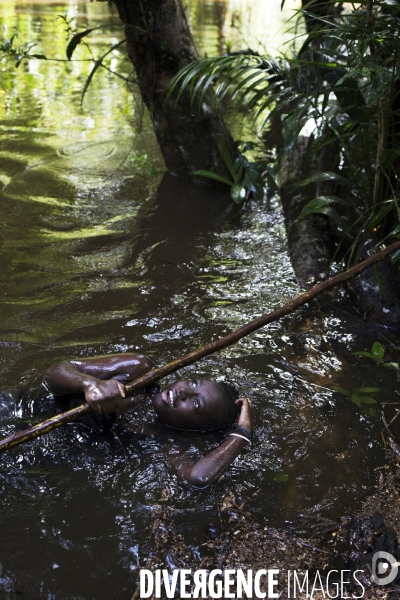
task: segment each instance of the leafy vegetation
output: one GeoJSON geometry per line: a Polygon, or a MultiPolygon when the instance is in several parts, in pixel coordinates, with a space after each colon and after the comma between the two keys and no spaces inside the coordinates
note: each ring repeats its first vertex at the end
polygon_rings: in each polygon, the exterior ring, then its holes
{"type": "Polygon", "coordinates": [[[106,63],[105,59],[126,42],[125,38],[109,47],[106,51],[97,58],[94,55],[90,45],[85,38],[93,32],[102,28],[102,26],[95,27],[82,31],[77,31],[74,18],[70,19],[64,14],[56,17],[62,24],[65,28],[67,44],[66,49],[66,59],[58,59],[53,57],[49,57],[41,53],[33,53],[32,49],[38,45],[34,42],[29,42],[21,44],[18,39],[18,33],[14,33],[10,38],[5,40],[0,46],[0,59],[13,60],[16,68],[20,66],[23,60],[37,59],[41,60],[61,62],[69,62],[73,60],[73,54],[79,45],[84,46],[89,56],[85,59],[79,59],[80,62],[85,61],[94,64],[83,86],[81,97],[82,104],[86,93],[95,75],[99,68],[103,68],[114,75],[130,83],[136,83],[135,79],[128,79],[116,71],[111,69],[109,64],[106,63]]]}
{"type": "MultiPolygon", "coordinates": [[[[375,404],[377,400],[369,394],[375,394],[381,391],[381,389],[376,387],[369,387],[363,386],[360,388],[356,388],[349,390],[339,386],[333,386],[333,389],[339,393],[349,398],[351,402],[352,402],[358,406],[375,404]]],[[[366,357],[371,359],[377,363],[381,362],[386,351],[380,342],[376,341],[372,347],[371,352],[361,351],[353,352],[352,355],[366,357]]]]}
{"type": "Polygon", "coordinates": [[[339,386],[334,386],[333,389],[339,393],[348,397],[352,402],[358,406],[362,404],[376,404],[376,399],[368,395],[369,394],[377,393],[381,391],[380,388],[371,387],[367,387],[355,388],[350,391],[343,388],[339,386]]]}
{"type": "Polygon", "coordinates": [[[232,179],[230,180],[211,171],[203,170],[198,171],[194,174],[201,176],[210,178],[230,186],[230,191],[231,197],[236,203],[240,203],[251,195],[257,200],[262,200],[264,196],[264,183],[263,179],[259,173],[257,164],[248,160],[244,154],[245,150],[251,150],[254,145],[250,142],[237,141],[238,157],[234,160],[230,153],[226,140],[221,134],[217,134],[217,142],[219,151],[226,167],[232,179]]]}
{"type": "Polygon", "coordinates": [[[379,363],[381,362],[384,356],[385,352],[384,348],[380,342],[375,342],[372,347],[371,352],[361,351],[353,352],[353,355],[358,356],[363,356],[369,358],[374,361],[374,362],[379,363]]]}
{"type": "MultiPolygon", "coordinates": [[[[360,388],[356,388],[349,390],[339,386],[333,386],[333,389],[339,393],[349,398],[352,402],[358,406],[375,404],[377,401],[371,394],[379,393],[381,389],[377,387],[371,387],[363,386],[360,388]]],[[[378,364],[396,371],[397,381],[400,381],[399,372],[399,364],[394,362],[383,362],[385,355],[385,348],[380,342],[376,341],[373,344],[370,352],[366,351],[360,351],[352,352],[353,356],[358,356],[367,358],[378,364]]]]}
{"type": "Polygon", "coordinates": [[[315,25],[305,38],[301,48],[288,57],[240,55],[207,58],[188,65],[171,81],[171,93],[175,90],[178,101],[185,88],[189,87],[193,103],[202,104],[212,88],[214,92],[214,106],[223,107],[235,105],[238,110],[252,111],[255,119],[261,119],[265,127],[275,114],[281,118],[285,142],[285,152],[292,150],[303,132],[308,134],[307,154],[310,164],[316,164],[323,155],[323,164],[329,164],[329,170],[321,169],[301,184],[315,187],[314,197],[299,217],[303,218],[312,213],[321,213],[328,218],[342,254],[357,258],[358,244],[364,231],[368,231],[377,244],[400,238],[399,180],[400,170],[400,37],[400,4],[396,1],[368,0],[344,6],[343,2],[330,2],[331,12],[326,16],[313,15],[311,2],[299,12],[299,17],[313,18],[315,25]]]}
{"type": "MultiPolygon", "coordinates": [[[[259,56],[246,53],[208,58],[191,63],[171,81],[170,92],[177,91],[177,102],[186,87],[190,88],[193,102],[200,106],[213,89],[214,105],[223,108],[234,104],[238,110],[251,111],[266,127],[276,114],[281,118],[285,142],[285,152],[292,150],[301,133],[308,132],[307,154],[310,164],[315,164],[323,154],[329,164],[329,170],[319,170],[300,185],[316,188],[314,196],[300,214],[300,220],[313,213],[319,213],[329,219],[337,241],[337,250],[357,259],[357,246],[363,231],[369,231],[377,244],[400,238],[399,178],[400,168],[400,74],[399,70],[400,44],[398,33],[400,26],[400,4],[395,0],[364,0],[344,9],[344,2],[330,2],[331,13],[325,16],[313,14],[313,0],[298,13],[299,18],[313,19],[316,25],[306,36],[299,50],[286,57],[259,56]]],[[[201,171],[196,173],[230,185],[232,198],[238,203],[251,194],[258,199],[263,197],[264,190],[257,166],[245,157],[243,144],[237,159],[233,159],[220,139],[218,146],[231,178],[223,178],[211,172],[201,171]]],[[[83,86],[82,101],[99,67],[112,70],[106,59],[125,41],[120,41],[97,58],[92,54],[87,38],[97,27],[78,32],[66,15],[59,15],[67,34],[66,61],[70,61],[79,45],[85,46],[93,66],[83,86]]],[[[4,57],[13,59],[17,67],[25,60],[33,58],[51,60],[43,54],[34,53],[34,42],[20,44],[16,33],[0,45],[0,51],[4,57]]],[[[272,184],[272,169],[265,175],[272,184]]]]}
{"type": "Polygon", "coordinates": [[[18,68],[24,59],[30,59],[34,58],[39,59],[46,60],[46,56],[44,54],[36,53],[32,53],[33,48],[37,45],[33,42],[29,42],[24,44],[21,44],[18,38],[18,34],[14,33],[10,38],[5,40],[0,46],[0,59],[5,57],[13,59],[15,62],[15,67],[18,68]]]}

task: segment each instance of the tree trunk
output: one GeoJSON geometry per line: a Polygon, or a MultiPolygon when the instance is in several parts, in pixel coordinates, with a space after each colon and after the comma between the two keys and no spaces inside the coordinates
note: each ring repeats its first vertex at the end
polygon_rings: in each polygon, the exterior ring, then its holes
{"type": "Polygon", "coordinates": [[[311,33],[315,27],[322,25],[320,19],[324,17],[335,12],[341,12],[341,6],[339,9],[335,9],[335,0],[316,0],[311,5],[309,0],[302,0],[302,7],[303,11],[307,11],[304,14],[307,31],[309,33],[311,33]]]}
{"type": "Polygon", "coordinates": [[[135,69],[142,97],[149,111],[167,168],[170,172],[183,178],[205,183],[204,179],[193,176],[197,170],[204,169],[229,177],[219,152],[216,141],[218,132],[224,136],[234,157],[236,153],[233,140],[219,113],[211,108],[209,94],[199,110],[196,102],[191,104],[189,93],[185,91],[177,105],[174,98],[166,98],[166,89],[173,76],[183,67],[199,57],[198,56],[180,0],[114,0],[121,19],[124,23],[129,55],[135,69]]]}
{"type": "Polygon", "coordinates": [[[324,280],[328,274],[331,256],[331,238],[328,221],[324,215],[313,214],[300,221],[297,219],[306,204],[315,197],[315,185],[311,184],[306,188],[299,188],[298,183],[311,173],[313,165],[309,163],[306,151],[308,139],[301,136],[294,151],[284,154],[280,162],[279,175],[279,185],[288,241],[288,249],[293,269],[301,285],[305,287],[309,287],[318,281],[324,280]]]}
{"type": "MultiPolygon", "coordinates": [[[[311,214],[299,222],[298,218],[305,205],[314,197],[318,196],[312,183],[307,187],[298,187],[299,182],[312,172],[312,166],[306,158],[307,138],[300,138],[295,150],[283,156],[280,163],[279,184],[287,234],[289,253],[294,271],[301,285],[307,288],[327,277],[335,246],[340,240],[325,215],[311,214]]],[[[352,303],[364,316],[380,324],[400,331],[400,278],[398,270],[388,256],[385,260],[371,270],[366,271],[349,281],[345,286],[352,303]]],[[[362,233],[358,249],[363,259],[368,258],[378,242],[368,231],[362,233]]],[[[325,160],[329,160],[330,153],[336,154],[335,144],[325,145],[319,157],[318,170],[326,170],[325,160]]],[[[329,193],[329,189],[323,188],[318,183],[319,193],[329,193]]],[[[330,162],[334,160],[332,156],[330,162]]]]}

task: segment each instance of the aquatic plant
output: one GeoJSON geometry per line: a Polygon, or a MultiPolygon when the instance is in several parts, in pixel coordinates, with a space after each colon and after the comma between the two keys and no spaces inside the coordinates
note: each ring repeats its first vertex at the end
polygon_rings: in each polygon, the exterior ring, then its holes
{"type": "Polygon", "coordinates": [[[368,395],[380,392],[381,390],[380,388],[372,387],[367,387],[355,388],[351,390],[348,390],[339,386],[333,386],[333,389],[339,393],[349,398],[351,402],[352,402],[358,406],[362,404],[376,404],[376,399],[368,395]]]}
{"type": "MultiPolygon", "coordinates": [[[[376,394],[382,391],[377,387],[368,387],[363,385],[359,388],[355,388],[351,390],[346,389],[340,386],[333,386],[333,389],[337,392],[349,398],[356,406],[376,404],[377,400],[369,394],[376,394]]],[[[376,363],[396,371],[397,381],[400,381],[399,372],[399,364],[394,362],[383,362],[385,354],[385,347],[378,341],[373,343],[370,352],[366,351],[358,351],[352,352],[352,356],[358,356],[368,358],[376,363]]]]}
{"type": "Polygon", "coordinates": [[[371,352],[363,351],[357,351],[352,353],[353,355],[358,356],[363,356],[369,358],[377,363],[381,362],[384,356],[385,352],[385,350],[383,346],[380,342],[376,341],[373,345],[371,349],[371,352]]]}
{"type": "Polygon", "coordinates": [[[289,56],[276,57],[244,54],[207,58],[196,61],[185,67],[170,83],[170,94],[175,93],[177,102],[187,88],[194,104],[201,106],[210,89],[214,90],[214,106],[221,109],[234,106],[239,111],[251,111],[255,120],[260,119],[263,126],[269,126],[275,116],[281,119],[285,144],[284,152],[290,152],[296,145],[300,135],[308,134],[306,153],[309,164],[320,165],[316,173],[302,182],[303,186],[315,186],[316,192],[301,214],[300,220],[312,213],[322,214],[328,219],[337,241],[337,249],[350,260],[358,257],[358,246],[364,231],[368,231],[378,245],[400,237],[399,179],[400,171],[400,40],[398,33],[400,26],[400,5],[396,2],[370,0],[353,4],[345,10],[341,2],[325,3],[330,12],[324,16],[313,11],[313,1],[298,11],[298,16],[313,21],[313,26],[306,36],[300,49],[289,56]]]}

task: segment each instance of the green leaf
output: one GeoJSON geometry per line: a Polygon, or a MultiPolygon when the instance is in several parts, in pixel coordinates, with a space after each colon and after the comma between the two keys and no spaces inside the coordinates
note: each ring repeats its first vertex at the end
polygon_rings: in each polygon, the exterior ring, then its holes
{"type": "Polygon", "coordinates": [[[392,200],[385,202],[385,206],[381,207],[377,214],[374,216],[368,224],[369,229],[372,230],[379,224],[392,209],[394,206],[394,202],[395,201],[392,200]]]}
{"type": "Polygon", "coordinates": [[[246,189],[240,184],[236,184],[236,183],[231,186],[231,190],[230,191],[231,197],[234,202],[239,203],[245,198],[246,194],[246,189]]]}
{"type": "Polygon", "coordinates": [[[339,386],[333,386],[333,390],[334,390],[339,393],[348,397],[350,397],[350,392],[343,388],[339,386]]]}
{"type": "Polygon", "coordinates": [[[247,168],[245,172],[242,182],[243,185],[248,188],[252,191],[253,195],[259,199],[262,199],[264,195],[264,182],[263,178],[259,175],[260,174],[251,168],[247,168]]]}
{"type": "Polygon", "coordinates": [[[314,214],[323,214],[331,219],[340,226],[342,226],[344,221],[342,217],[336,212],[334,208],[327,206],[326,207],[322,207],[313,211],[314,214]]]}
{"type": "Polygon", "coordinates": [[[350,396],[350,400],[355,404],[358,406],[362,405],[361,404],[361,400],[359,396],[355,394],[353,394],[350,396]]]}
{"type": "Polygon", "coordinates": [[[356,80],[353,77],[343,76],[332,89],[335,94],[340,105],[343,111],[348,114],[350,118],[354,121],[368,122],[368,113],[366,110],[366,104],[363,96],[359,88],[356,80]]]}
{"type": "Polygon", "coordinates": [[[112,52],[112,51],[126,42],[126,38],[114,45],[110,48],[95,62],[94,66],[87,79],[84,86],[81,97],[81,103],[82,105],[86,92],[89,87],[95,73],[102,64],[103,59],[112,52]]]}
{"type": "Polygon", "coordinates": [[[352,352],[352,355],[357,356],[363,356],[369,358],[373,360],[375,360],[375,358],[371,353],[364,351],[358,351],[356,352],[352,352]]]}
{"type": "Polygon", "coordinates": [[[18,33],[14,33],[11,37],[11,38],[6,40],[4,44],[4,49],[6,52],[11,50],[13,45],[14,39],[18,37],[18,33]]]}
{"type": "Polygon", "coordinates": [[[321,212],[321,208],[329,207],[332,203],[339,203],[344,205],[348,205],[349,203],[334,195],[329,195],[327,196],[320,196],[312,200],[305,205],[302,210],[298,218],[299,221],[306,217],[309,214],[317,212],[321,212]]]}
{"type": "Polygon", "coordinates": [[[243,185],[243,179],[244,169],[243,165],[239,163],[237,165],[236,162],[235,160],[235,166],[237,181],[242,182],[243,185]]]}
{"type": "Polygon", "coordinates": [[[205,170],[199,170],[194,173],[194,175],[202,176],[205,177],[216,180],[229,186],[233,186],[233,182],[228,179],[213,172],[205,170]]]}
{"type": "Polygon", "coordinates": [[[97,60],[92,70],[87,78],[82,92],[81,99],[81,104],[82,104],[86,93],[89,87],[95,73],[101,65],[102,63],[102,58],[98,60],[97,60]]]}
{"type": "Polygon", "coordinates": [[[193,97],[199,94],[200,90],[201,90],[198,101],[199,111],[202,106],[206,96],[207,91],[212,83],[214,82],[215,78],[214,73],[211,73],[206,79],[204,76],[200,78],[196,85],[192,94],[193,97]]]}
{"type": "Polygon", "coordinates": [[[384,348],[380,342],[375,342],[372,347],[371,352],[357,351],[359,352],[353,352],[352,355],[359,356],[364,356],[373,360],[376,362],[380,362],[384,356],[385,352],[384,348]]]}
{"type": "Polygon", "coordinates": [[[372,404],[376,404],[377,402],[374,398],[365,396],[364,396],[360,398],[362,404],[366,404],[370,405],[372,404]]]}
{"type": "Polygon", "coordinates": [[[351,187],[353,184],[347,179],[335,173],[330,171],[316,173],[302,181],[298,186],[299,187],[309,185],[307,184],[323,181],[336,181],[344,186],[351,187]]]}
{"type": "Polygon", "coordinates": [[[100,27],[96,27],[84,31],[74,35],[69,42],[67,47],[66,50],[66,55],[69,61],[70,60],[71,60],[72,55],[78,45],[79,45],[83,38],[90,34],[93,31],[99,28],[100,27]]]}
{"type": "Polygon", "coordinates": [[[376,393],[381,391],[381,389],[380,388],[368,387],[364,387],[353,391],[360,393],[376,393]]]}
{"type": "Polygon", "coordinates": [[[288,481],[289,477],[286,473],[282,472],[278,473],[275,474],[274,480],[281,483],[286,482],[288,481]]]}
{"type": "MultiPolygon", "coordinates": [[[[372,269],[380,291],[386,303],[389,305],[390,303],[385,290],[383,283],[375,265],[374,266],[373,264],[372,269]]],[[[374,354],[373,350],[372,353],[374,354]]]]}
{"type": "MultiPolygon", "coordinates": [[[[394,237],[395,239],[399,239],[400,235],[400,226],[396,226],[387,236],[387,238],[394,237]]],[[[391,255],[392,259],[399,251],[397,251],[391,255]]]]}
{"type": "Polygon", "coordinates": [[[369,416],[375,418],[377,417],[376,407],[372,406],[364,405],[362,405],[363,412],[369,416]]]}
{"type": "Polygon", "coordinates": [[[383,358],[385,353],[385,349],[384,348],[380,342],[376,341],[373,345],[371,350],[373,357],[374,355],[375,360],[379,361],[383,358]]]}
{"type": "Polygon", "coordinates": [[[225,165],[227,168],[234,182],[238,184],[238,180],[234,165],[228,145],[226,139],[222,134],[218,133],[217,136],[217,142],[218,148],[225,165]]]}
{"type": "Polygon", "coordinates": [[[386,363],[382,366],[395,370],[399,370],[399,363],[389,362],[391,363],[386,363]]]}
{"type": "Polygon", "coordinates": [[[317,200],[324,201],[326,204],[331,203],[335,203],[340,204],[344,206],[349,206],[352,204],[351,203],[335,195],[325,195],[317,197],[317,200]]]}

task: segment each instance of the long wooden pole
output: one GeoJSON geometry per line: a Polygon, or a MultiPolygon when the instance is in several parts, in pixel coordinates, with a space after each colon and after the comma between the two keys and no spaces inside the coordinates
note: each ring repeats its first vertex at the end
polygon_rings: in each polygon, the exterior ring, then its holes
{"type": "MultiPolygon", "coordinates": [[[[136,380],[126,385],[125,390],[126,396],[132,395],[135,391],[160,379],[211,354],[234,344],[242,338],[256,330],[291,313],[324,292],[337,286],[360,273],[369,267],[382,260],[389,255],[400,249],[400,241],[399,241],[378,252],[364,261],[342,273],[318,284],[280,308],[247,324],[227,335],[193,351],[159,368],[153,370],[136,380]]],[[[0,452],[45,434],[57,427],[70,422],[91,412],[92,408],[87,404],[81,406],[62,413],[23,431],[17,432],[0,441],[0,452]]]]}

